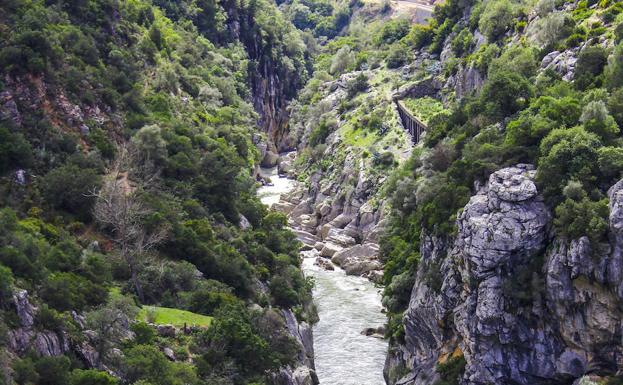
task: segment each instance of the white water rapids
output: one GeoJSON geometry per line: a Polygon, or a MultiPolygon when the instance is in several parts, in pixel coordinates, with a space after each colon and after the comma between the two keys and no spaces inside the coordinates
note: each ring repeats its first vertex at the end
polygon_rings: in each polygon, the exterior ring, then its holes
{"type": "MultiPolygon", "coordinates": [[[[362,335],[361,331],[366,328],[384,325],[386,319],[382,312],[380,289],[375,287],[369,280],[355,276],[346,276],[343,270],[336,267],[335,271],[328,271],[314,265],[317,252],[312,250],[301,253],[303,260],[302,266],[305,275],[313,277],[316,283],[313,292],[314,301],[317,307],[320,320],[313,328],[316,372],[321,385],[384,385],[382,371],[387,349],[386,341],[376,338],[362,335]]],[[[293,180],[278,177],[276,169],[262,169],[262,175],[270,177],[273,185],[259,188],[258,194],[262,202],[268,205],[278,202],[280,195],[293,189],[296,184],[293,180]]]]}

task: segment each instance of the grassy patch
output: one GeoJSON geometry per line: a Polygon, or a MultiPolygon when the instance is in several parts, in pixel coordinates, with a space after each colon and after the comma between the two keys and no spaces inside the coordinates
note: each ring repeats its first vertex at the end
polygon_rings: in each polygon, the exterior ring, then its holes
{"type": "Polygon", "coordinates": [[[439,101],[433,98],[429,97],[425,97],[421,98],[416,98],[418,99],[409,98],[402,100],[405,107],[416,117],[425,124],[429,123],[430,119],[436,115],[447,112],[443,104],[439,101]]]}
{"type": "Polygon", "coordinates": [[[369,148],[379,140],[379,136],[375,133],[365,129],[354,129],[351,125],[343,131],[342,136],[346,144],[357,147],[362,148],[369,148]]]}
{"type": "Polygon", "coordinates": [[[136,320],[162,325],[169,324],[178,327],[183,327],[185,323],[187,326],[208,327],[212,321],[213,317],[198,314],[183,310],[163,307],[151,306],[143,306],[138,315],[136,320]]]}

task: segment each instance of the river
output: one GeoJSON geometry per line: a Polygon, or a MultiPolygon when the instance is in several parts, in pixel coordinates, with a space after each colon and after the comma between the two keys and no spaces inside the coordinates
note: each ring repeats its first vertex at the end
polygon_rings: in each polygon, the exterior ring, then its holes
{"type": "MultiPolygon", "coordinates": [[[[313,250],[301,253],[303,260],[302,266],[305,274],[314,278],[313,298],[317,307],[320,321],[313,328],[316,372],[321,385],[384,385],[382,371],[387,350],[386,340],[362,335],[361,331],[365,328],[383,326],[386,320],[382,312],[380,289],[374,286],[369,280],[355,276],[346,276],[342,269],[337,268],[333,271],[328,271],[314,265],[317,252],[313,250]]],[[[261,169],[263,176],[270,176],[273,186],[263,186],[258,189],[258,194],[263,203],[270,205],[279,201],[280,195],[289,191],[295,187],[297,182],[284,178],[279,178],[275,169],[261,169]]]]}

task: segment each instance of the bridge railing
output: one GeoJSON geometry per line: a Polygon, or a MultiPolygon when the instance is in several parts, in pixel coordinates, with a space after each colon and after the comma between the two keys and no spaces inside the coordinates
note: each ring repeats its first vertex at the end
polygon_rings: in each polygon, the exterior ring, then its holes
{"type": "Polygon", "coordinates": [[[418,144],[420,140],[422,135],[426,130],[427,126],[413,115],[404,105],[400,100],[396,100],[397,109],[402,123],[404,128],[411,136],[412,140],[414,144],[418,144]]]}

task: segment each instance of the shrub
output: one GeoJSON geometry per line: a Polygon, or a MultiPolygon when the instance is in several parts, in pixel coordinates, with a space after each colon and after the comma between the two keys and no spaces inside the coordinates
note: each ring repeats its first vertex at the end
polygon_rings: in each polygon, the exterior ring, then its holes
{"type": "Polygon", "coordinates": [[[182,383],[192,385],[198,384],[198,380],[195,373],[184,364],[170,362],[155,346],[145,345],[137,345],[125,351],[124,363],[126,379],[131,383],[137,383],[141,380],[154,385],[165,385],[182,383]]]}
{"type": "Polygon", "coordinates": [[[66,385],[69,373],[70,363],[71,365],[70,359],[64,356],[57,357],[40,357],[35,362],[35,367],[39,378],[38,385],[66,385]]]}
{"type": "Polygon", "coordinates": [[[513,6],[509,0],[488,1],[480,18],[479,25],[480,29],[490,42],[494,42],[506,32],[513,24],[515,16],[515,12],[513,6]]]}
{"type": "Polygon", "coordinates": [[[0,264],[0,309],[8,306],[12,299],[13,288],[14,280],[11,270],[7,267],[0,264]]]}
{"type": "Polygon", "coordinates": [[[453,356],[449,357],[445,363],[438,364],[436,368],[441,378],[441,379],[432,385],[458,385],[460,382],[464,372],[465,372],[466,360],[462,354],[458,356],[453,356]]]}
{"type": "Polygon", "coordinates": [[[202,339],[205,340],[206,353],[201,357],[201,361],[198,365],[200,374],[209,374],[226,360],[233,359],[241,372],[246,375],[258,374],[271,369],[276,369],[279,365],[279,360],[274,361],[275,353],[270,351],[268,342],[256,333],[249,311],[242,306],[229,306],[220,310],[216,315],[213,322],[208,330],[204,332],[202,339]]]}
{"type": "Polygon", "coordinates": [[[580,119],[587,131],[597,134],[606,141],[615,137],[619,133],[619,129],[613,117],[610,115],[605,102],[599,100],[588,103],[584,108],[580,119]]]}
{"type": "Polygon", "coordinates": [[[105,302],[108,296],[108,292],[105,287],[95,284],[76,274],[72,273],[52,273],[43,284],[40,295],[51,307],[59,311],[81,311],[88,307],[96,306],[105,302]]]}
{"type": "Polygon", "coordinates": [[[623,21],[616,26],[614,31],[615,37],[615,44],[618,44],[622,42],[623,40],[623,21]]]}
{"type": "Polygon", "coordinates": [[[558,202],[560,198],[560,193],[570,180],[577,180],[587,189],[593,184],[595,176],[598,156],[597,149],[602,146],[598,136],[588,132],[581,126],[568,129],[556,129],[550,132],[542,141],[540,145],[540,157],[538,161],[537,175],[536,179],[545,197],[551,202],[558,202]]]}
{"type": "Polygon", "coordinates": [[[410,29],[410,22],[406,19],[397,19],[395,20],[386,21],[383,25],[376,37],[376,41],[378,45],[385,44],[391,44],[403,38],[409,33],[410,29]]]}
{"type": "Polygon", "coordinates": [[[586,89],[595,83],[595,77],[602,73],[607,63],[608,54],[604,48],[600,46],[592,46],[584,49],[580,52],[575,68],[575,83],[579,89],[586,89]]]}
{"type": "Polygon", "coordinates": [[[617,88],[623,86],[623,41],[615,47],[614,51],[609,60],[609,63],[605,70],[606,78],[606,85],[611,89],[617,88]]]}
{"type": "Polygon", "coordinates": [[[460,57],[469,52],[472,48],[474,44],[474,38],[472,33],[466,28],[465,28],[452,40],[451,44],[453,52],[456,56],[460,57]]]}
{"type": "Polygon", "coordinates": [[[598,150],[598,159],[599,169],[602,175],[609,180],[616,179],[620,177],[623,170],[623,148],[615,147],[603,147],[598,150]]]}
{"type": "Polygon", "coordinates": [[[591,241],[595,243],[604,239],[608,226],[608,216],[609,212],[607,199],[603,199],[598,201],[593,201],[584,196],[581,200],[576,200],[568,198],[555,208],[555,214],[554,225],[558,234],[570,240],[579,238],[583,236],[588,236],[591,241]]]}
{"type": "Polygon", "coordinates": [[[516,113],[527,105],[534,92],[531,84],[524,77],[517,73],[506,70],[499,70],[491,74],[482,91],[481,99],[485,107],[486,113],[490,116],[499,119],[516,113]]]}
{"type": "Polygon", "coordinates": [[[280,275],[278,275],[273,277],[269,285],[274,302],[276,305],[286,307],[291,307],[299,303],[298,293],[293,288],[286,278],[280,275]]]}
{"type": "Polygon", "coordinates": [[[411,47],[416,50],[419,50],[432,43],[434,35],[434,29],[430,26],[423,26],[418,24],[414,24],[408,34],[403,40],[411,47]]]}
{"type": "Polygon", "coordinates": [[[368,78],[364,73],[360,73],[358,76],[351,80],[347,84],[347,92],[349,99],[357,95],[357,94],[366,90],[369,88],[368,78]]]}
{"type": "Polygon", "coordinates": [[[0,176],[19,167],[26,168],[31,166],[33,162],[32,150],[30,145],[20,133],[12,133],[5,126],[0,126],[0,176]]]}
{"type": "Polygon", "coordinates": [[[144,322],[138,322],[131,325],[130,330],[135,333],[134,342],[139,345],[151,345],[154,341],[156,337],[156,333],[151,326],[144,322]]]}
{"type": "Polygon", "coordinates": [[[319,144],[324,143],[329,134],[337,128],[337,121],[331,120],[323,119],[317,127],[313,129],[309,136],[308,142],[311,147],[315,147],[319,144]]]}
{"type": "Polygon", "coordinates": [[[387,67],[391,69],[400,67],[404,65],[409,59],[408,49],[404,45],[400,44],[395,44],[390,48],[387,58],[386,56],[386,61],[387,67]]]}
{"type": "Polygon", "coordinates": [[[69,385],[118,385],[118,380],[105,372],[92,369],[85,370],[77,369],[72,371],[69,377],[69,385]]]}
{"type": "Polygon", "coordinates": [[[355,61],[355,55],[351,49],[349,45],[345,45],[339,49],[332,59],[330,69],[330,73],[334,75],[338,75],[343,73],[354,65],[355,61]]]}
{"type": "Polygon", "coordinates": [[[551,14],[545,18],[540,20],[537,26],[537,33],[536,37],[539,44],[544,47],[549,47],[553,48],[559,41],[568,37],[573,32],[574,22],[571,17],[564,13],[557,12],[551,14]]]}
{"type": "Polygon", "coordinates": [[[91,216],[91,210],[95,199],[89,194],[98,189],[101,184],[101,179],[96,170],[89,168],[84,169],[72,164],[68,164],[52,170],[43,177],[41,184],[42,193],[46,199],[54,208],[66,210],[84,220],[88,220],[91,216]]]}
{"type": "Polygon", "coordinates": [[[395,164],[395,158],[393,152],[389,151],[385,151],[379,155],[374,158],[374,165],[379,166],[384,168],[392,166],[395,164]]]}

